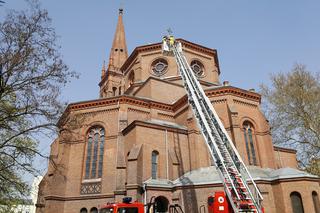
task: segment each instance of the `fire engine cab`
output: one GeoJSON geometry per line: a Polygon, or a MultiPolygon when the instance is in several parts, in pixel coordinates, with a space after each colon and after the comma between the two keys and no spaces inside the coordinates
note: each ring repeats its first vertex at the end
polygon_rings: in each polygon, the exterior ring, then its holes
{"type": "Polygon", "coordinates": [[[99,213],[144,213],[144,206],[142,203],[136,202],[132,202],[131,203],[132,199],[131,197],[127,197],[123,198],[123,203],[108,203],[102,206],[100,209],[99,213]]]}

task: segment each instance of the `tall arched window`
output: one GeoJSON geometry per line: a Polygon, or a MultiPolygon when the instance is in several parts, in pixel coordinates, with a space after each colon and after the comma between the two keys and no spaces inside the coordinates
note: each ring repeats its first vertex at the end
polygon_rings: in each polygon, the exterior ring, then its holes
{"type": "Polygon", "coordinates": [[[254,138],[253,136],[254,132],[253,126],[250,122],[246,121],[245,123],[244,121],[243,127],[245,142],[248,159],[249,165],[257,165],[256,152],[255,153],[254,138]]]}
{"type": "Polygon", "coordinates": [[[304,213],[303,205],[302,200],[300,193],[296,192],[292,192],[290,195],[291,202],[293,213],[304,213]]]}
{"type": "Polygon", "coordinates": [[[312,193],[312,197],[315,210],[316,213],[320,213],[320,203],[319,198],[317,192],[313,191],[312,193]]]}
{"type": "Polygon", "coordinates": [[[152,179],[157,179],[158,173],[157,174],[158,168],[158,157],[159,153],[157,151],[153,151],[152,154],[152,173],[151,171],[152,175],[152,179]]]}
{"type": "Polygon", "coordinates": [[[95,126],[90,129],[87,135],[87,151],[86,164],[85,175],[85,179],[96,178],[101,178],[102,174],[103,161],[104,147],[105,137],[105,133],[104,128],[103,128],[99,126],[95,126]]]}

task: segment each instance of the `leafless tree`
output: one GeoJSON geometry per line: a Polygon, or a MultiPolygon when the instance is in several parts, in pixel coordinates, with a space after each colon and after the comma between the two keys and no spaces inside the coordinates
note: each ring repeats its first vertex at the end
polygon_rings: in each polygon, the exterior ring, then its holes
{"type": "Polygon", "coordinates": [[[29,189],[21,177],[22,172],[28,172],[33,173],[36,171],[32,164],[32,160],[36,154],[43,156],[37,149],[39,136],[41,134],[50,134],[55,132],[57,120],[60,116],[66,105],[59,100],[61,89],[74,77],[76,77],[76,73],[70,71],[64,62],[59,52],[60,48],[57,44],[57,36],[54,29],[51,25],[51,21],[46,10],[42,9],[37,1],[28,1],[29,9],[22,11],[9,11],[4,19],[0,24],[0,202],[3,203],[18,197],[24,194],[29,189]]]}

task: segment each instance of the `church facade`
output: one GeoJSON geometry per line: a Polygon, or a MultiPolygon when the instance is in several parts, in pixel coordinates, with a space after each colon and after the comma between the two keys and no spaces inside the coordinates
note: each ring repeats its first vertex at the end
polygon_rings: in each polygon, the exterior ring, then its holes
{"type": "MultiPolygon", "coordinates": [[[[37,206],[37,213],[97,213],[100,205],[110,202],[121,202],[123,197],[129,196],[140,202],[147,203],[153,197],[160,208],[159,212],[168,212],[168,204],[179,204],[186,213],[207,213],[207,198],[216,191],[224,190],[218,174],[212,164],[210,156],[187,99],[184,87],[174,58],[161,55],[161,42],[137,47],[128,56],[123,21],[123,11],[119,10],[118,22],[107,66],[102,66],[99,99],[69,104],[59,122],[60,132],[58,137],[51,145],[50,159],[47,172],[40,184],[37,206]]],[[[220,83],[219,77],[220,73],[217,51],[183,39],[179,39],[185,54],[202,87],[213,105],[242,158],[247,165],[264,198],[263,205],[266,213],[284,213],[299,212],[319,212],[319,198],[320,190],[318,177],[298,170],[295,150],[273,146],[269,124],[260,109],[261,96],[253,90],[246,90],[232,86],[227,82],[220,83]]]]}

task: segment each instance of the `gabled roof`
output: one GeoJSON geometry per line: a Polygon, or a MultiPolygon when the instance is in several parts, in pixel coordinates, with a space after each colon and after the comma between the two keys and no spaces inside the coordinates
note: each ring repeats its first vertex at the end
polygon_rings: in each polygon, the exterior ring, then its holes
{"type": "MultiPolygon", "coordinates": [[[[180,42],[181,42],[182,46],[187,48],[194,49],[194,50],[210,56],[213,56],[218,68],[218,73],[220,74],[219,62],[218,61],[217,50],[215,49],[208,48],[204,46],[197,44],[191,42],[180,38],[176,40],[180,42]]],[[[133,61],[139,53],[152,51],[157,50],[161,50],[162,46],[161,48],[162,43],[160,42],[161,43],[156,43],[145,45],[140,46],[136,47],[125,62],[121,68],[121,70],[125,71],[127,68],[133,61]]]]}

